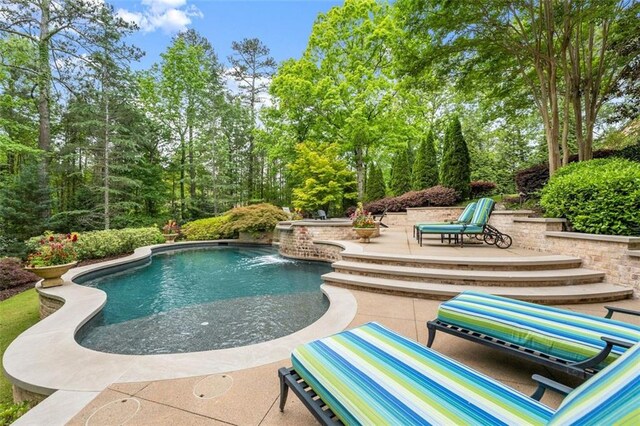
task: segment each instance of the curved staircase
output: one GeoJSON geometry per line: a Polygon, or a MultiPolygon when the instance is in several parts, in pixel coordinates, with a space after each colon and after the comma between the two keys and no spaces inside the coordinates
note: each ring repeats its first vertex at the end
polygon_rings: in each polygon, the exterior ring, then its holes
{"type": "Polygon", "coordinates": [[[581,258],[558,255],[497,257],[455,257],[433,256],[389,255],[377,253],[354,253],[342,252],[342,260],[333,263],[334,272],[323,275],[324,282],[331,285],[363,290],[382,292],[424,298],[446,300],[465,290],[480,291],[539,303],[556,304],[591,303],[618,300],[632,297],[632,288],[602,282],[606,276],[602,272],[581,268],[581,258]]]}

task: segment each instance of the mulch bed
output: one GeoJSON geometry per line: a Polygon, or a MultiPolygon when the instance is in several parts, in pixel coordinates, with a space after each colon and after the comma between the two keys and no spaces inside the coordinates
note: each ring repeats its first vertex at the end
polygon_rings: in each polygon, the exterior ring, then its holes
{"type": "MultiPolygon", "coordinates": [[[[0,290],[0,301],[2,301],[30,289],[34,287],[37,281],[29,283],[6,289],[0,290]]],[[[77,266],[84,266],[93,264],[105,261],[116,259],[128,256],[132,253],[128,253],[130,254],[119,255],[98,259],[82,260],[84,261],[79,262],[77,266]]]]}

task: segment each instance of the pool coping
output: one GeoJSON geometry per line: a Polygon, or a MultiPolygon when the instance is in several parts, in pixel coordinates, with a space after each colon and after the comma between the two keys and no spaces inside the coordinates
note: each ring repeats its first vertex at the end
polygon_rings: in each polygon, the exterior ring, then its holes
{"type": "Polygon", "coordinates": [[[235,348],[175,354],[135,355],[113,354],[95,351],[79,345],[74,338],[75,333],[106,304],[106,294],[100,290],[75,284],[73,280],[91,272],[113,269],[117,270],[149,262],[153,254],[185,248],[202,248],[218,246],[256,246],[256,243],[245,243],[234,240],[218,240],[214,241],[161,244],[139,248],[130,256],[71,269],[63,277],[68,283],[57,287],[41,288],[40,283],[36,284],[36,290],[42,294],[65,302],[62,307],[21,334],[10,344],[3,356],[3,369],[5,374],[14,385],[28,391],[48,396],[57,390],[76,391],[101,391],[113,383],[137,382],[170,379],[235,371],[260,366],[288,358],[296,346],[343,330],[351,323],[357,312],[357,301],[349,290],[324,284],[320,287],[331,303],[326,313],[312,324],[294,333],[271,341],[235,348]]]}

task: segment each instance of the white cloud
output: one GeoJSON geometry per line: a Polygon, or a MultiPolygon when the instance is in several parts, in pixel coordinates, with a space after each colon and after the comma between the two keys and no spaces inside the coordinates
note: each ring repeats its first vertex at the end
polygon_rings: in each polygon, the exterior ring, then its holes
{"type": "Polygon", "coordinates": [[[142,12],[132,11],[125,9],[119,9],[116,14],[124,20],[128,22],[132,22],[139,26],[142,31],[147,32],[151,32],[159,30],[170,34],[186,30],[191,23],[193,18],[202,18],[203,14],[198,8],[193,5],[188,5],[186,0],[141,0],[141,4],[145,7],[142,12]]]}

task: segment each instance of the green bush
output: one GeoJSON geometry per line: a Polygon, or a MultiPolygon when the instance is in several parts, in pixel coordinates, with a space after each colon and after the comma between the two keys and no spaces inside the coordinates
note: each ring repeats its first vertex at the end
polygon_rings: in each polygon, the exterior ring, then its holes
{"type": "Polygon", "coordinates": [[[543,190],[540,202],[548,217],[562,217],[568,219],[576,231],[595,234],[636,235],[640,232],[640,164],[628,160],[614,159],[601,159],[569,164],[557,171],[543,190]]]}
{"type": "Polygon", "coordinates": [[[226,213],[229,217],[229,221],[221,227],[224,232],[232,235],[236,235],[240,232],[247,232],[255,234],[273,230],[278,222],[288,220],[288,216],[279,208],[271,204],[264,203],[248,206],[235,208],[226,213]]]}
{"type": "Polygon", "coordinates": [[[198,240],[212,240],[229,238],[233,237],[233,233],[229,233],[222,227],[229,222],[230,217],[227,215],[201,219],[186,223],[182,227],[182,232],[186,239],[191,241],[198,240]]]}
{"type": "MultiPolygon", "coordinates": [[[[140,247],[164,242],[165,241],[159,229],[155,227],[147,228],[133,228],[93,231],[79,233],[78,240],[75,244],[75,248],[78,255],[78,260],[98,259],[111,256],[121,255],[133,252],[136,248],[140,247]]],[[[38,236],[32,238],[27,241],[30,251],[34,251],[43,236],[38,236]]]]}

